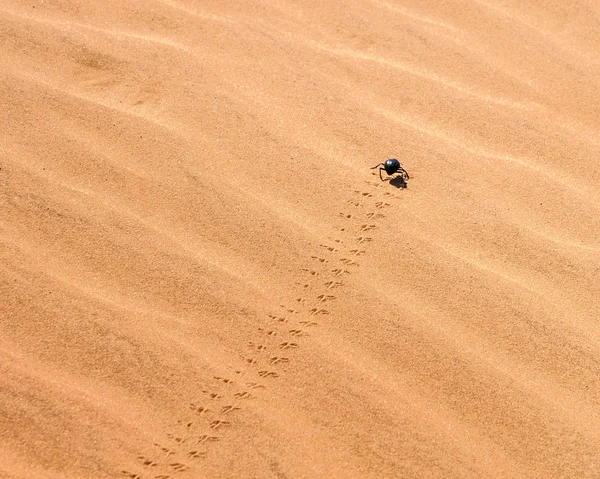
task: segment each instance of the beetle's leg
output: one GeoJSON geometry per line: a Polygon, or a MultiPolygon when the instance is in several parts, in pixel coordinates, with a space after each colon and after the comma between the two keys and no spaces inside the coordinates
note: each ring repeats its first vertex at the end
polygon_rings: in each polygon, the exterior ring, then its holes
{"type": "Polygon", "coordinates": [[[383,181],[382,174],[381,172],[384,171],[384,168],[379,168],[379,172],[381,181],[383,181]]]}

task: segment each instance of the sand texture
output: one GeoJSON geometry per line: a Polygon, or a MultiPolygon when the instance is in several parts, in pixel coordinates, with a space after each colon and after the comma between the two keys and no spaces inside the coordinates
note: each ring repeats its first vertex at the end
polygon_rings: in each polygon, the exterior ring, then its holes
{"type": "Polygon", "coordinates": [[[600,478],[600,1],[573,0],[354,0],[347,2],[311,0],[1,0],[0,19],[0,478],[186,478],[600,478]],[[372,166],[395,156],[412,176],[406,189],[381,181],[372,166]]]}

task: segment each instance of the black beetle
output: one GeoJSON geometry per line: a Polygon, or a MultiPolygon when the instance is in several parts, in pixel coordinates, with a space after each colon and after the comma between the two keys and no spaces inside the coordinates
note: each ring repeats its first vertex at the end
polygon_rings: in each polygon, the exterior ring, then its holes
{"type": "Polygon", "coordinates": [[[381,174],[382,171],[385,171],[389,175],[396,173],[400,173],[404,180],[408,180],[409,176],[408,172],[401,166],[400,162],[396,159],[389,159],[384,162],[386,163],[381,163],[371,168],[372,169],[379,168],[380,179],[383,181],[381,174]]]}

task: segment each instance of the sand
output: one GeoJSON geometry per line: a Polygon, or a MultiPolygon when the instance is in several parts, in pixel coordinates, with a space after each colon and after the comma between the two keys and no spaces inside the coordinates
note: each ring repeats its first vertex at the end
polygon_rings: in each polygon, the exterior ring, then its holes
{"type": "Polygon", "coordinates": [[[600,478],[600,3],[596,1],[462,1],[354,0],[345,4],[308,0],[257,1],[175,0],[3,0],[0,11],[0,478],[600,478]],[[407,188],[381,181],[373,165],[397,157],[411,175],[407,188]]]}

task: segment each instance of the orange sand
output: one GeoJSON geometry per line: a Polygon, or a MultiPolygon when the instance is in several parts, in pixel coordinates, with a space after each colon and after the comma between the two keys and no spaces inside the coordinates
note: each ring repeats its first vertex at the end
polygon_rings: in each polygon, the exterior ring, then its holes
{"type": "Polygon", "coordinates": [[[119,0],[4,0],[0,6],[0,477],[18,478],[523,478],[600,478],[600,1],[459,1],[357,0],[347,3],[315,1],[119,0]],[[368,168],[392,156],[400,159],[412,177],[404,191],[382,181],[368,168]]]}

